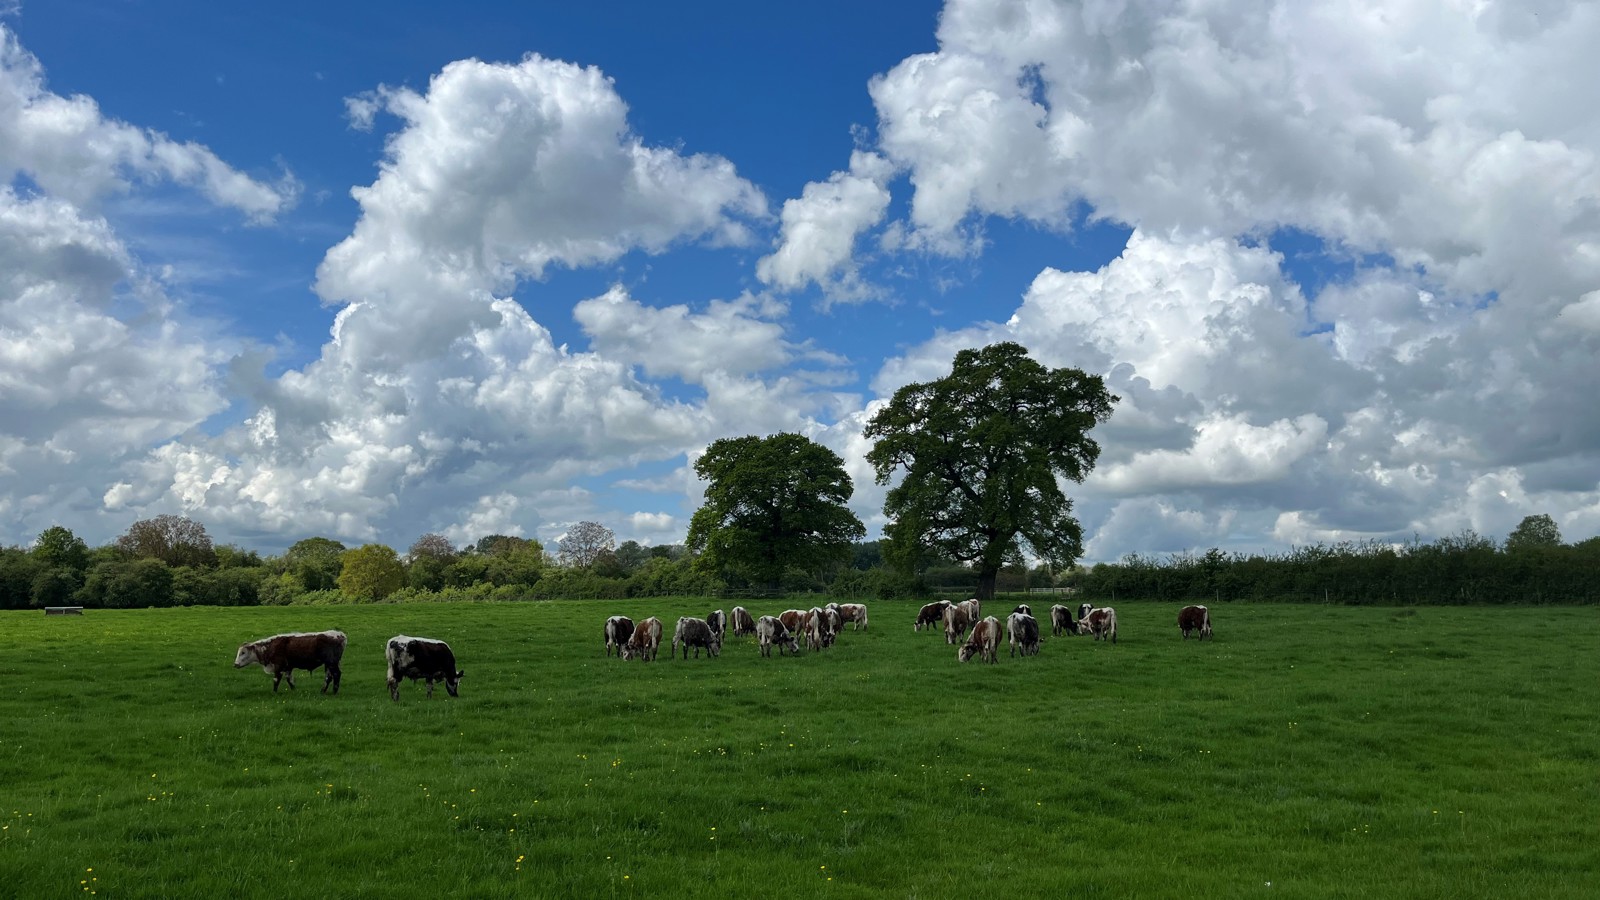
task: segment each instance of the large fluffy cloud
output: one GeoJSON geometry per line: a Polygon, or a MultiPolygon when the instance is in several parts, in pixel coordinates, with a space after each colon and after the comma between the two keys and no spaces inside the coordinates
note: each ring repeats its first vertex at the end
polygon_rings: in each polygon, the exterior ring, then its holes
{"type": "Polygon", "coordinates": [[[299,186],[286,172],[277,184],[264,183],[230,167],[201,145],[176,142],[161,134],[103,116],[93,98],[82,96],[63,97],[48,90],[40,62],[20,45],[13,32],[0,23],[0,163],[0,184],[8,184],[21,173],[47,192],[79,206],[92,206],[109,194],[125,193],[140,181],[167,180],[198,189],[214,203],[239,210],[255,221],[268,221],[294,202],[299,186]]]}
{"type": "Polygon", "coordinates": [[[164,446],[128,479],[124,500],[143,509],[203,498],[207,515],[230,528],[255,527],[274,534],[324,533],[403,544],[425,529],[469,540],[481,529],[549,538],[564,524],[582,518],[621,519],[629,510],[607,509],[587,486],[595,478],[686,455],[753,410],[772,410],[776,421],[798,422],[809,381],[784,374],[765,381],[762,372],[810,358],[826,366],[837,361],[782,338],[783,306],[754,298],[654,309],[619,289],[574,304],[570,296],[546,302],[537,279],[552,265],[583,267],[611,261],[630,251],[660,253],[682,242],[747,243],[747,223],[765,216],[765,200],[725,159],[648,146],[628,128],[623,102],[600,71],[530,55],[518,64],[452,63],[433,78],[426,93],[385,88],[350,102],[354,123],[369,127],[381,109],[400,117],[375,183],[354,190],[362,215],[352,234],[329,251],[318,272],[316,289],[328,303],[342,304],[319,360],[278,378],[246,378],[259,409],[248,422],[217,439],[164,446]],[[588,353],[557,346],[535,315],[567,316],[568,308],[592,340],[588,353]],[[652,382],[673,376],[702,387],[700,399],[674,400],[652,382]]]}
{"type": "Polygon", "coordinates": [[[0,517],[9,523],[0,538],[25,541],[49,525],[67,521],[91,534],[100,530],[109,473],[143,455],[151,446],[184,434],[227,407],[222,367],[239,346],[190,313],[172,296],[160,273],[145,266],[99,210],[107,198],[175,183],[263,223],[292,204],[297,188],[289,176],[270,185],[227,166],[207,149],[103,116],[91,98],[58,96],[47,88],[40,63],[0,24],[0,424],[0,517]]]}

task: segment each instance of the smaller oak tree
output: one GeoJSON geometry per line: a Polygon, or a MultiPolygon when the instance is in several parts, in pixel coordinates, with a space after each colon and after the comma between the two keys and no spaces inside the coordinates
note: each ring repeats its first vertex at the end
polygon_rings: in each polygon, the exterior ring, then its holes
{"type": "Polygon", "coordinates": [[[749,436],[717,440],[695,463],[695,473],[708,482],[704,505],[693,515],[687,539],[689,549],[701,554],[700,564],[712,571],[734,572],[756,584],[777,587],[789,566],[806,569],[849,561],[853,542],[863,538],[866,529],[847,505],[854,488],[838,454],[800,434],[782,433],[767,437],[749,436]]]}

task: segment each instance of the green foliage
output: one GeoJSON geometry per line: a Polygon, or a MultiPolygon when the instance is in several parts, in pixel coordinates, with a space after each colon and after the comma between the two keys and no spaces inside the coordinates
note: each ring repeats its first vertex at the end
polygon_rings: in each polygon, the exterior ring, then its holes
{"type": "Polygon", "coordinates": [[[893,522],[884,532],[892,545],[884,555],[909,570],[930,550],[971,566],[977,571],[979,598],[992,597],[1000,570],[1023,549],[1060,567],[1070,566],[1082,553],[1082,532],[1057,479],[1081,482],[1095,465],[1100,449],[1088,432],[1109,417],[1117,397],[1107,391],[1101,378],[1073,368],[1048,369],[1030,358],[1022,345],[1007,342],[957,353],[950,375],[930,382],[905,385],[869,422],[863,434],[876,442],[867,456],[881,484],[889,484],[894,472],[904,470],[904,479],[887,493],[885,513],[893,522]]]}
{"type": "Polygon", "coordinates": [[[1551,516],[1544,514],[1526,516],[1506,539],[1505,546],[1506,551],[1514,553],[1523,551],[1552,548],[1560,546],[1562,542],[1559,528],[1551,516]]]}
{"type": "Polygon", "coordinates": [[[1132,554],[1117,563],[1104,563],[1069,574],[1062,581],[1097,602],[1128,598],[1177,601],[1281,600],[1344,604],[1600,603],[1600,540],[1585,545],[1544,547],[1502,553],[1489,538],[1467,531],[1426,543],[1415,541],[1401,545],[1372,541],[1303,546],[1278,555],[1226,554],[1214,548],[1201,555],[1177,554],[1164,558],[1132,554]]]}
{"type": "Polygon", "coordinates": [[[696,474],[708,482],[704,505],[693,515],[686,542],[691,550],[702,554],[702,563],[709,572],[731,572],[761,585],[777,585],[788,569],[814,570],[848,561],[852,543],[865,535],[864,527],[847,505],[854,488],[838,454],[802,435],[783,433],[767,437],[749,436],[716,440],[695,463],[696,474]]]}
{"type": "Polygon", "coordinates": [[[37,537],[32,553],[36,559],[45,569],[65,569],[82,574],[89,566],[89,551],[86,543],[69,529],[59,525],[48,528],[37,537]]]}
{"type": "Polygon", "coordinates": [[[35,578],[31,588],[31,605],[36,608],[72,605],[74,596],[83,583],[83,578],[78,570],[65,567],[43,569],[35,578]]]}
{"type": "Polygon", "coordinates": [[[43,568],[30,553],[15,547],[2,547],[0,551],[0,609],[24,609],[30,607],[33,584],[43,568]]]}
{"type": "Polygon", "coordinates": [[[346,547],[341,542],[323,537],[312,537],[297,542],[291,546],[279,563],[281,571],[293,577],[297,592],[331,590],[336,589],[346,547]]]}
{"type": "Polygon", "coordinates": [[[340,593],[359,602],[371,602],[381,600],[398,590],[405,584],[405,569],[396,552],[386,545],[370,543],[342,554],[338,588],[340,593]]]}
{"type": "Polygon", "coordinates": [[[172,568],[157,558],[138,558],[97,563],[89,572],[77,596],[80,605],[93,608],[138,608],[171,606],[174,602],[174,576],[172,568]]]}
{"type": "Polygon", "coordinates": [[[182,606],[254,606],[260,603],[260,593],[263,582],[271,577],[265,568],[233,566],[208,570],[183,567],[174,570],[173,592],[176,604],[182,606]]]}

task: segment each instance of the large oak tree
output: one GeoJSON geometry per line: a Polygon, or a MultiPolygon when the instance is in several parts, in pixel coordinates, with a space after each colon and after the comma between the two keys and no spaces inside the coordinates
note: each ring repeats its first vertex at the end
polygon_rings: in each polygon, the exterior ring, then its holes
{"type": "Polygon", "coordinates": [[[1072,368],[1049,369],[1028,356],[1025,347],[1008,342],[958,352],[950,374],[934,381],[905,385],[869,422],[863,434],[877,441],[867,456],[881,484],[888,484],[896,471],[904,470],[904,478],[888,492],[884,512],[893,521],[885,530],[891,556],[904,564],[928,552],[967,563],[977,571],[979,598],[991,598],[1000,569],[1026,551],[1064,568],[1082,555],[1082,531],[1058,479],[1081,483],[1096,463],[1100,449],[1088,432],[1108,418],[1118,398],[1107,391],[1102,379],[1072,368]]]}
{"type": "Polygon", "coordinates": [[[864,536],[865,528],[847,505],[854,487],[837,453],[799,434],[782,433],[768,437],[750,436],[719,439],[694,463],[697,474],[708,482],[704,505],[693,515],[686,543],[711,570],[735,572],[755,584],[777,587],[788,567],[808,568],[849,560],[853,542],[864,536]]]}

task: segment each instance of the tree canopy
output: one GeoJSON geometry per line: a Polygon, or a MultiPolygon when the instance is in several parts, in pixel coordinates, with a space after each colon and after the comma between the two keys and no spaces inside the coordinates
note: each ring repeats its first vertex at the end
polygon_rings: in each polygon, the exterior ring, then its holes
{"type": "Polygon", "coordinates": [[[170,566],[215,566],[216,558],[211,539],[203,525],[188,518],[171,515],[161,515],[154,518],[136,521],[127,532],[117,538],[116,547],[129,557],[158,559],[170,566]]]}
{"type": "Polygon", "coordinates": [[[1547,514],[1538,514],[1525,517],[1508,536],[1505,545],[1506,552],[1517,552],[1525,550],[1560,546],[1562,542],[1560,530],[1553,518],[1547,514]]]}
{"type": "Polygon", "coordinates": [[[379,601],[404,586],[406,573],[397,553],[390,547],[380,544],[366,544],[361,547],[344,552],[342,556],[342,568],[337,580],[337,585],[340,592],[361,601],[379,601]]]}
{"type": "Polygon", "coordinates": [[[782,433],[767,437],[749,436],[717,440],[695,463],[695,472],[708,483],[704,504],[692,517],[687,540],[688,548],[701,554],[701,563],[715,571],[732,571],[759,585],[777,586],[788,567],[810,567],[849,560],[853,542],[864,536],[865,528],[847,505],[854,488],[838,454],[800,434],[782,433]]]}
{"type": "Polygon", "coordinates": [[[581,568],[591,565],[600,553],[615,550],[615,536],[613,531],[598,523],[583,520],[572,526],[564,537],[558,541],[560,559],[563,564],[581,568]]]}
{"type": "Polygon", "coordinates": [[[1082,530],[1057,478],[1081,483],[1094,466],[1100,449],[1088,432],[1108,418],[1118,397],[1108,392],[1101,378],[1073,368],[1050,369],[1030,358],[1023,346],[1008,342],[958,352],[949,375],[933,381],[906,385],[870,420],[863,434],[876,442],[867,457],[882,485],[899,469],[906,475],[887,495],[884,513],[893,521],[885,529],[888,556],[908,566],[925,553],[934,553],[971,565],[978,573],[978,597],[991,598],[999,570],[1028,550],[1058,567],[1070,566],[1082,553],[1082,530]]]}

